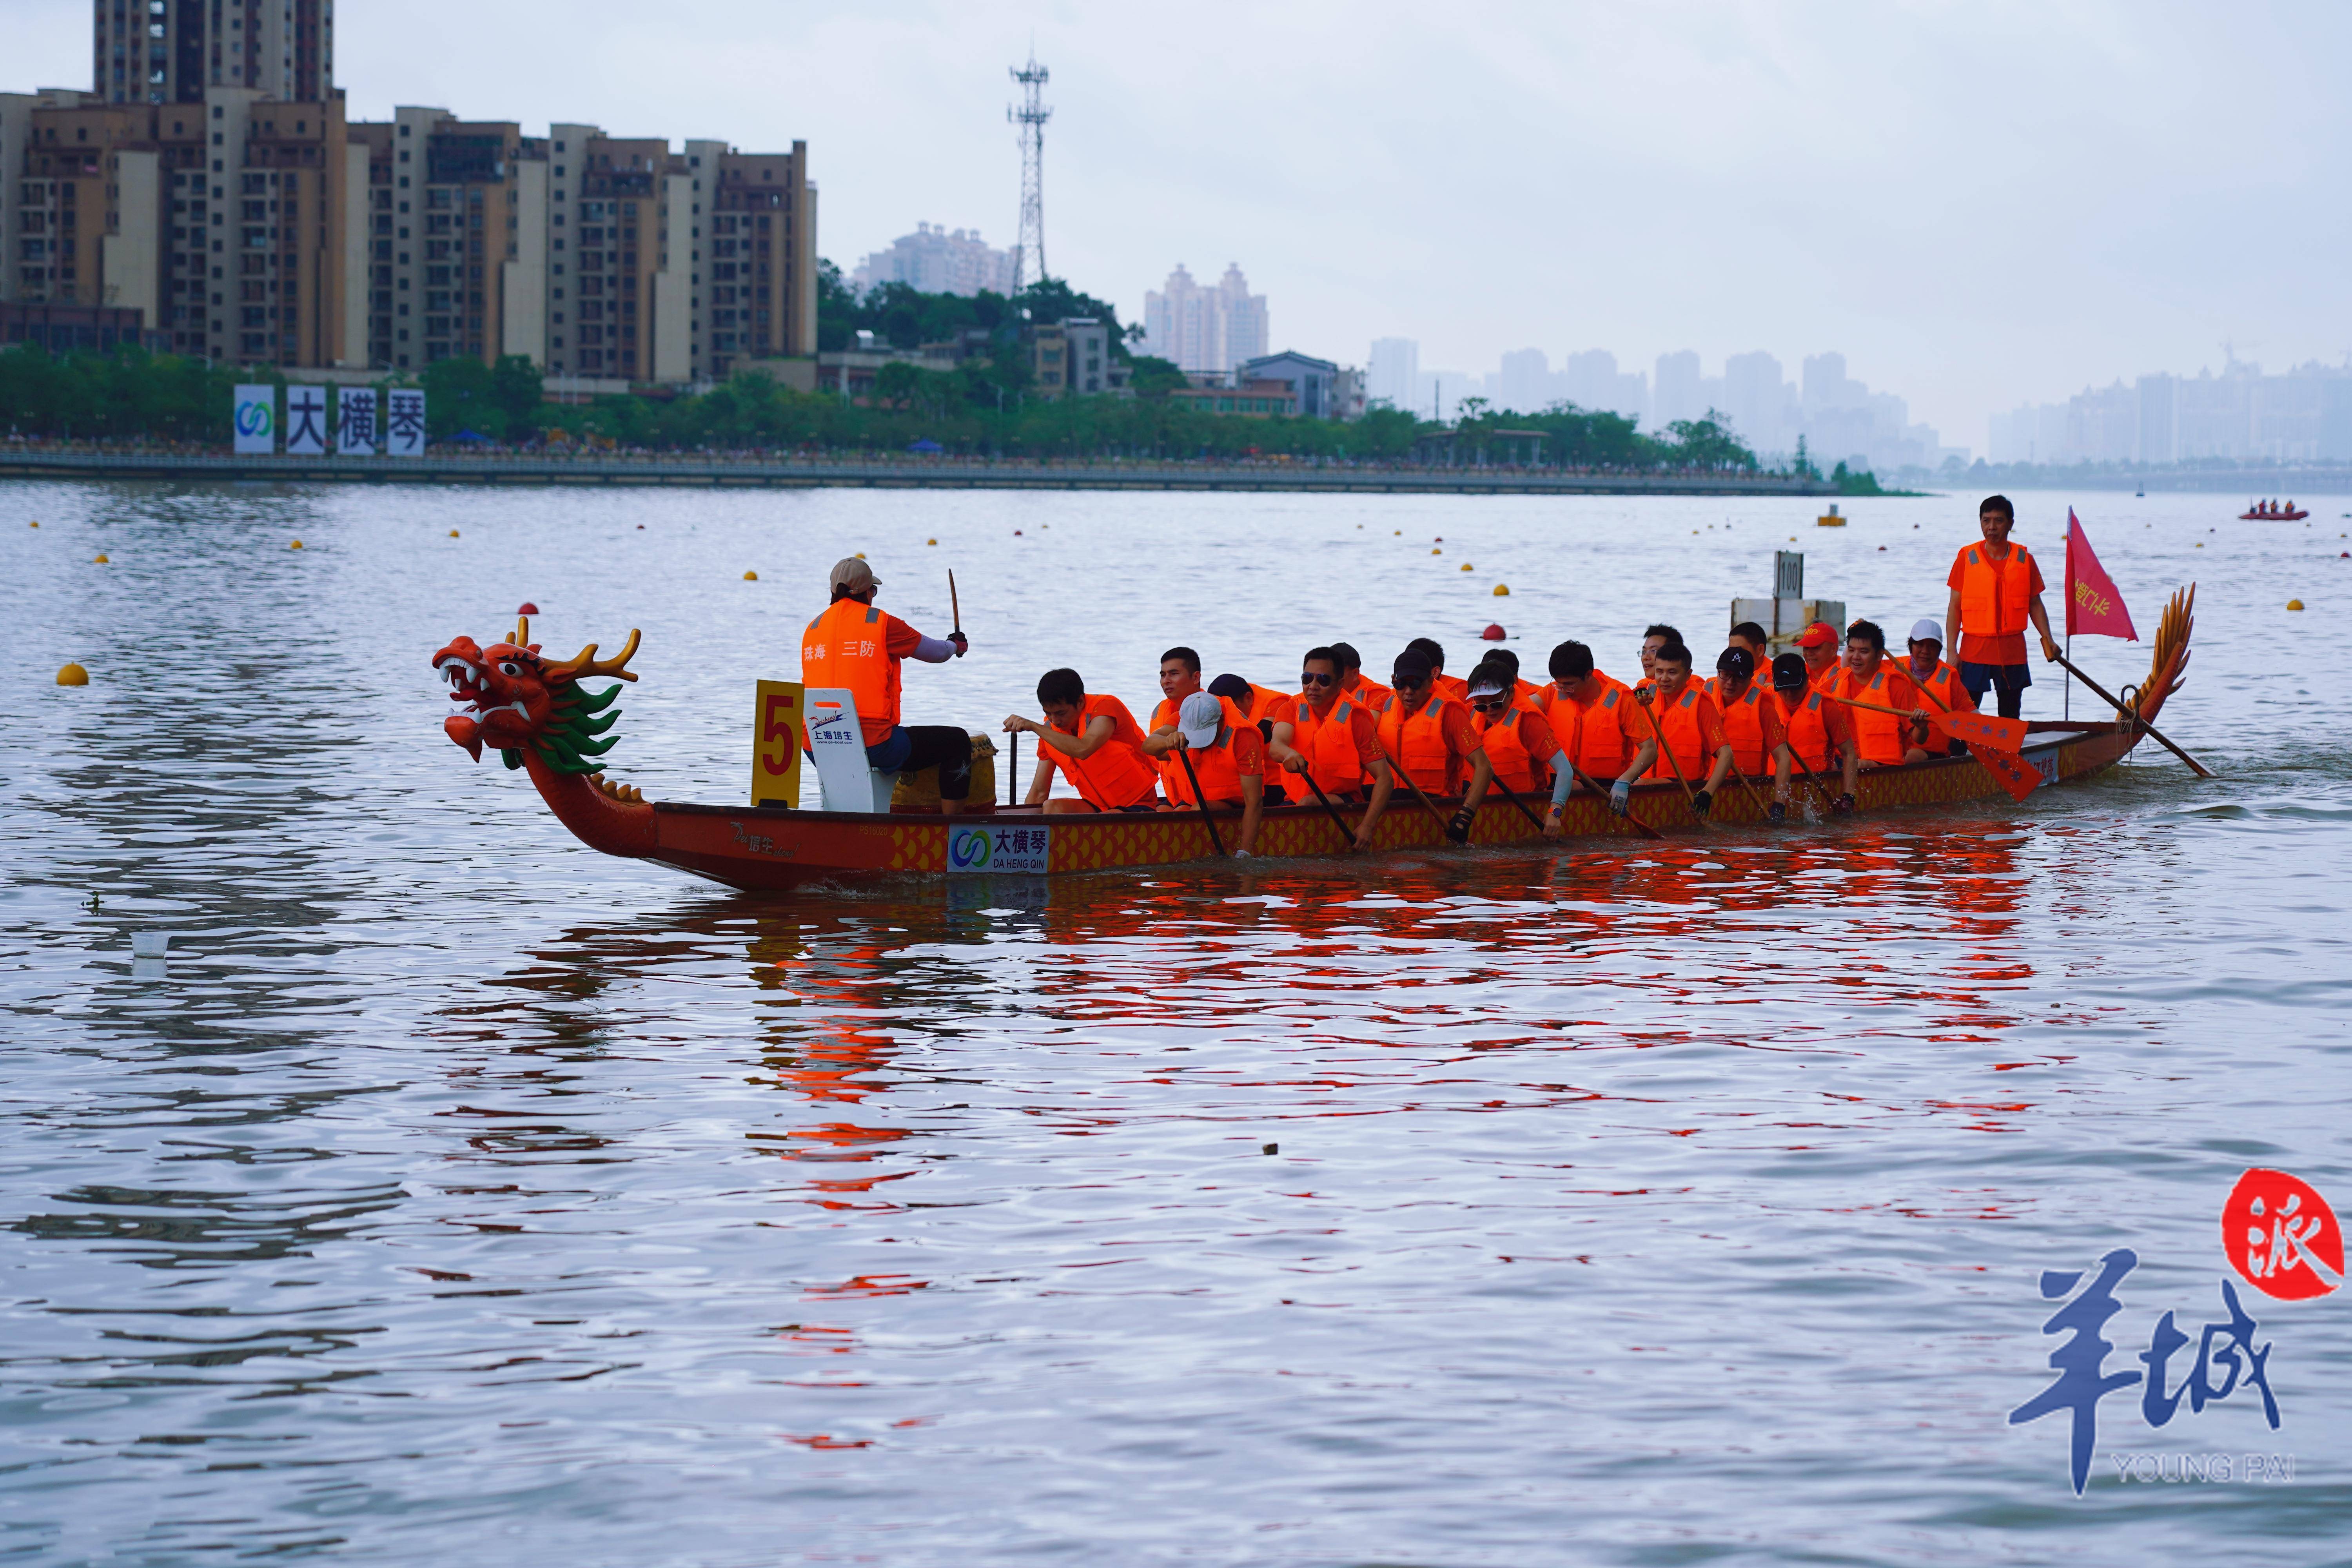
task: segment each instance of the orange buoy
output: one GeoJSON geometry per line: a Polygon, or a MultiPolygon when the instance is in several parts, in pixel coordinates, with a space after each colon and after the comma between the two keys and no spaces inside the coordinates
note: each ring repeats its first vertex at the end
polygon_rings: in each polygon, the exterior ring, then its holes
{"type": "Polygon", "coordinates": [[[454,539],[461,537],[458,530],[453,529],[449,531],[447,537],[454,539]]]}
{"type": "Polygon", "coordinates": [[[290,542],[289,550],[299,551],[304,548],[303,542],[300,540],[297,539],[290,542]]]}
{"type": "Polygon", "coordinates": [[[61,687],[80,687],[89,685],[89,674],[85,668],[77,662],[68,662],[58,669],[56,679],[56,684],[61,687]]]}
{"type": "Polygon", "coordinates": [[[743,575],[742,581],[752,582],[759,580],[756,571],[747,570],[743,575]]]}
{"type": "Polygon", "coordinates": [[[104,553],[100,553],[94,558],[94,563],[110,563],[110,557],[104,553]]]}
{"type": "Polygon", "coordinates": [[[1509,596],[1510,591],[1507,584],[1497,584],[1493,590],[1493,596],[1509,596]]]}

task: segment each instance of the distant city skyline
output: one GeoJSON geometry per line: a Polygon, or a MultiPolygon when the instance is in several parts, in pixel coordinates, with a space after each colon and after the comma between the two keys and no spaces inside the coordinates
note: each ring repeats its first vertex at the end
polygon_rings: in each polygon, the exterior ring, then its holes
{"type": "Polygon", "coordinates": [[[1011,250],[988,247],[978,228],[950,230],[919,220],[914,233],[898,237],[888,247],[866,255],[847,279],[861,293],[885,283],[900,282],[924,292],[972,296],[983,290],[1008,295],[1015,290],[1015,259],[1011,250]]]}

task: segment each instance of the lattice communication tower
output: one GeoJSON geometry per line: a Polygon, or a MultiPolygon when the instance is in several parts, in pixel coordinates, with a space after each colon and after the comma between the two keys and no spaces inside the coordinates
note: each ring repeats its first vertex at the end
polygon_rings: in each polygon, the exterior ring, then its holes
{"type": "Polygon", "coordinates": [[[1008,121],[1017,125],[1023,152],[1022,203],[1018,239],[1013,253],[1013,287],[1016,293],[1028,283],[1045,278],[1042,208],[1042,150],[1044,127],[1053,111],[1041,103],[1042,89],[1049,79],[1047,69],[1035,61],[1033,49],[1025,68],[1010,68],[1010,75],[1023,86],[1023,103],[1008,108],[1008,121]]]}

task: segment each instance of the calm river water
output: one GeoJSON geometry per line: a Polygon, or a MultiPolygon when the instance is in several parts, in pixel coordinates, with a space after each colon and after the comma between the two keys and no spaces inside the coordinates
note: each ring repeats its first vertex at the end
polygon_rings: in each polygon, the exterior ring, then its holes
{"type": "MultiPolygon", "coordinates": [[[[2163,723],[2221,774],[2200,783],[2153,748],[2102,781],[1994,807],[1634,845],[749,898],[587,851],[514,775],[449,745],[429,655],[455,635],[502,636],[522,599],[559,650],[646,631],[612,771],[657,798],[741,799],[755,676],[789,677],[833,558],[866,551],[890,608],[941,632],[953,566],[972,656],[908,674],[908,719],[991,727],[1063,662],[1142,710],[1164,645],[1279,685],[1306,645],[1346,636],[1378,667],[1426,633],[1465,670],[1493,618],[1530,666],[1572,634],[1623,675],[1645,621],[1675,620],[1711,661],[1731,597],[1768,593],[1774,548],[1806,550],[1809,587],[1901,632],[1935,615],[1975,497],[1849,502],[1852,527],[1816,531],[1809,502],[827,492],[709,495],[9,485],[0,490],[12,658],[0,679],[5,1144],[0,1144],[0,1562],[153,1564],[316,1557],[378,1563],[2310,1563],[2352,1560],[2352,1293],[2284,1304],[2246,1288],[2281,1426],[2249,1388],[2152,1427],[2133,1386],[2101,1403],[2088,1493],[2069,1484],[2067,1416],[2006,1422],[2053,1380],[2039,1279],[2133,1248],[2105,1371],[2133,1373],[2167,1310],[2190,1337],[2165,1376],[2177,1392],[2222,1300],[2221,1204],[2246,1166],[2292,1170],[2352,1214],[2345,1111],[2352,764],[2343,658],[2352,505],[2323,500],[2310,526],[2234,522],[2232,499],[2024,496],[2021,536],[2056,571],[2071,499],[2147,633],[2170,586],[2201,581],[2195,663],[2163,723]],[[138,931],[167,933],[169,960],[133,962],[138,931]]],[[[2079,658],[2110,684],[2141,679],[2146,647],[2084,639],[2079,658]]]]}

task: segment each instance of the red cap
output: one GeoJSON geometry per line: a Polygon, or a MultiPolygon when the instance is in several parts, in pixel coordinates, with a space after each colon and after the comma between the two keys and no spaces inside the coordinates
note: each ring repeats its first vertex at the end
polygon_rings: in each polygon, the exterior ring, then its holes
{"type": "Polygon", "coordinates": [[[1834,646],[1838,639],[1836,630],[1826,623],[1818,620],[1810,625],[1794,639],[1797,646],[1802,647],[1815,647],[1834,646]]]}

